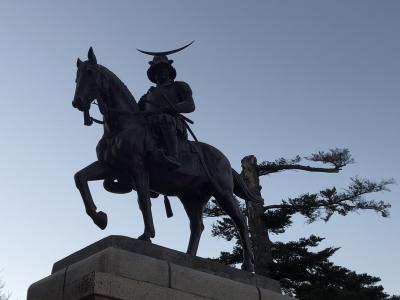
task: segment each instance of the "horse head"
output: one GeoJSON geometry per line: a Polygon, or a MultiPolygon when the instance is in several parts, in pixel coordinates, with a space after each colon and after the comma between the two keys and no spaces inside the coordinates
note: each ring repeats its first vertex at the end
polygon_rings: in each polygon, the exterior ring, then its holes
{"type": "Polygon", "coordinates": [[[130,113],[140,110],[133,96],[123,82],[113,73],[105,67],[97,63],[97,59],[91,46],[88,52],[88,59],[85,61],[81,61],[78,57],[77,62],[76,86],[74,98],[72,102],[72,106],[77,109],[84,112],[85,125],[91,125],[93,121],[103,123],[90,117],[89,111],[92,103],[96,100],[101,114],[106,117],[111,108],[115,111],[126,112],[130,113]]]}
{"type": "Polygon", "coordinates": [[[85,61],[81,61],[78,57],[77,62],[76,88],[73,101],[72,102],[72,106],[83,112],[85,117],[85,125],[91,125],[93,121],[89,114],[89,111],[92,103],[97,100],[99,104],[100,113],[104,114],[104,110],[105,106],[101,95],[102,90],[105,86],[105,81],[100,68],[101,66],[97,64],[97,59],[91,46],[88,52],[88,59],[85,61]]]}

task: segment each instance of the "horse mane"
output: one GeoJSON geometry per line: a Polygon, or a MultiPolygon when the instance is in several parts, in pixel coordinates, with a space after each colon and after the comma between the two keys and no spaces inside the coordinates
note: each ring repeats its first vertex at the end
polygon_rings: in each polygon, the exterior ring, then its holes
{"type": "Polygon", "coordinates": [[[131,107],[133,111],[138,111],[139,107],[133,95],[128,88],[120,78],[107,68],[102,65],[97,65],[99,66],[101,71],[106,78],[106,79],[115,83],[119,87],[123,94],[127,99],[129,99],[128,103],[131,107]]]}

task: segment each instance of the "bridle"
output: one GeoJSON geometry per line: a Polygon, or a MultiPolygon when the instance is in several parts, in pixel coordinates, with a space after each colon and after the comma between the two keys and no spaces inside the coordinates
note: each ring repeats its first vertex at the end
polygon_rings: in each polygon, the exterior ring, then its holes
{"type": "MultiPolygon", "coordinates": [[[[142,117],[161,113],[161,111],[143,111],[133,112],[112,108],[107,106],[105,102],[101,96],[109,93],[109,85],[107,79],[98,65],[95,66],[90,66],[88,70],[91,70],[93,76],[97,76],[95,78],[97,93],[96,91],[97,96],[95,98],[97,102],[94,100],[90,103],[98,106],[101,113],[103,115],[107,118],[111,112],[112,114],[123,115],[142,117]]],[[[97,119],[91,116],[90,117],[89,109],[84,111],[84,115],[85,125],[89,126],[94,123],[104,125],[105,122],[97,119]]]]}
{"type": "MultiPolygon", "coordinates": [[[[103,115],[108,115],[109,109],[100,96],[102,93],[108,90],[109,86],[107,82],[103,73],[102,73],[100,68],[96,65],[97,66],[91,66],[87,69],[92,72],[92,76],[96,76],[95,79],[97,92],[98,96],[96,97],[97,101],[96,103],[94,99],[91,103],[98,106],[100,111],[103,115]]],[[[84,124],[88,126],[92,125],[94,123],[101,124],[99,125],[104,125],[104,121],[99,120],[91,116],[89,112],[90,108],[84,111],[84,124]]]]}

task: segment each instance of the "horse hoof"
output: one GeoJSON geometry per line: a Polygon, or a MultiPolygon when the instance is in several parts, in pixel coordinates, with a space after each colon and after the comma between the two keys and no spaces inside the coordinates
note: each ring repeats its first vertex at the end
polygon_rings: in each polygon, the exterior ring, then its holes
{"type": "Polygon", "coordinates": [[[151,244],[151,240],[150,238],[147,234],[143,233],[142,235],[138,237],[138,239],[143,241],[150,242],[151,244]]]}
{"type": "Polygon", "coordinates": [[[104,230],[107,226],[108,221],[107,214],[101,211],[100,211],[94,216],[93,220],[96,225],[101,229],[104,230]]]}
{"type": "Polygon", "coordinates": [[[241,267],[241,269],[245,271],[254,273],[255,272],[254,265],[253,263],[249,262],[244,262],[241,267]]]}

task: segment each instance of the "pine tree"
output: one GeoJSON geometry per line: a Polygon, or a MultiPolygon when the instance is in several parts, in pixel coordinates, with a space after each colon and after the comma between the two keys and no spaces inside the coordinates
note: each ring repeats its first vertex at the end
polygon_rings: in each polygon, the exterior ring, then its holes
{"type": "Polygon", "coordinates": [[[5,292],[4,290],[5,284],[0,278],[0,300],[9,300],[10,298],[10,294],[5,292]]]}
{"type": "MultiPolygon", "coordinates": [[[[249,202],[241,206],[243,213],[247,216],[255,258],[255,267],[256,273],[274,278],[280,281],[283,291],[287,294],[302,300],[321,299],[388,299],[397,300],[398,296],[389,297],[383,290],[382,286],[378,285],[380,278],[371,276],[367,274],[360,274],[332,263],[329,259],[339,248],[330,247],[316,252],[312,250],[319,245],[323,238],[314,235],[287,243],[279,242],[272,243],[269,234],[283,234],[292,224],[292,217],[296,214],[300,214],[310,223],[320,220],[328,222],[334,214],[345,216],[352,212],[367,210],[372,210],[378,213],[383,217],[388,217],[390,204],[381,201],[367,200],[366,196],[372,193],[388,191],[388,186],[393,183],[392,179],[376,182],[357,177],[350,179],[350,184],[345,190],[339,191],[334,187],[323,190],[318,193],[307,193],[295,198],[286,199],[277,204],[267,205],[249,202]]],[[[261,187],[258,179],[262,176],[287,170],[300,170],[312,172],[338,173],[341,169],[354,161],[348,149],[333,149],[327,152],[319,152],[304,158],[310,162],[324,164],[328,167],[309,166],[301,164],[302,158],[298,156],[291,160],[281,158],[272,162],[266,161],[259,164],[254,156],[248,156],[242,159],[242,171],[241,175],[252,192],[261,196],[261,187]]],[[[242,248],[233,223],[219,207],[214,199],[204,212],[207,217],[221,217],[213,224],[212,235],[224,238],[229,241],[234,240],[235,244],[231,252],[221,252],[216,261],[229,265],[234,265],[242,262],[242,248]]]]}

